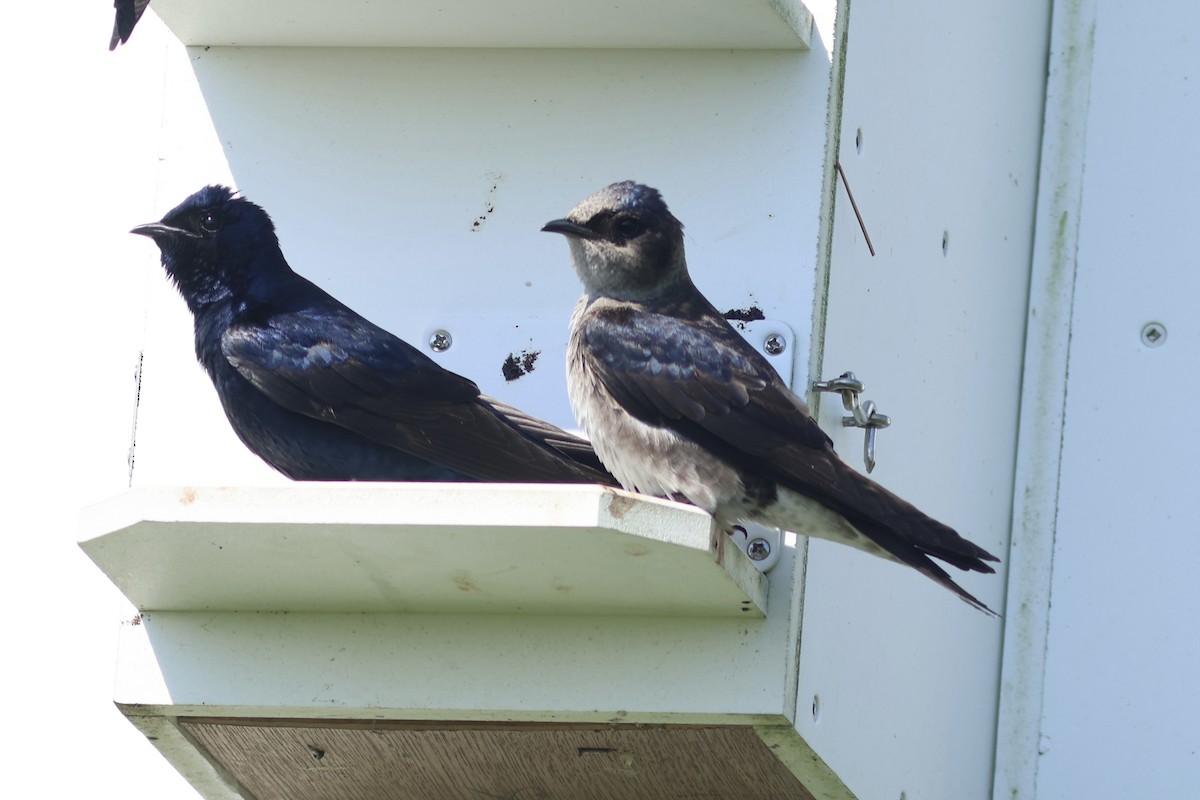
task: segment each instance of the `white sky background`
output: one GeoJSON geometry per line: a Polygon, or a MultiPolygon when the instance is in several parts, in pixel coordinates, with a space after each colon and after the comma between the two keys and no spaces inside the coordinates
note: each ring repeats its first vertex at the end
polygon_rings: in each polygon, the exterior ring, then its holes
{"type": "Polygon", "coordinates": [[[5,653],[6,721],[0,736],[8,767],[20,774],[30,797],[194,798],[198,796],[111,703],[118,619],[129,612],[121,596],[75,545],[80,508],[124,490],[134,399],[133,371],[141,344],[145,297],[157,255],[147,242],[126,232],[134,225],[162,216],[154,182],[162,103],[162,70],[165,48],[180,48],[150,11],[142,20],[127,46],[107,52],[114,12],[108,0],[62,0],[58,2],[15,3],[6,8],[8,40],[0,52],[3,95],[4,191],[0,210],[5,278],[0,329],[12,357],[2,396],[8,469],[2,479],[4,517],[0,588],[8,618],[5,653]]]}

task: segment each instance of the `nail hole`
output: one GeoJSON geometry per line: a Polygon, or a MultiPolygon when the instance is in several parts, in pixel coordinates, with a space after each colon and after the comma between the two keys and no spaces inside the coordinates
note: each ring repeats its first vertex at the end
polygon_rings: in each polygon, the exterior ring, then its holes
{"type": "Polygon", "coordinates": [[[812,701],[811,711],[814,722],[818,721],[820,714],[820,704],[819,695],[814,695],[812,701]]]}
{"type": "Polygon", "coordinates": [[[944,257],[948,255],[949,237],[948,230],[944,230],[943,233],[941,245],[944,257]]]}
{"type": "Polygon", "coordinates": [[[577,752],[579,756],[600,755],[610,755],[618,752],[617,748],[603,747],[578,747],[577,752]]]}
{"type": "Polygon", "coordinates": [[[856,149],[858,154],[861,155],[863,151],[863,132],[861,127],[856,130],[855,143],[856,149]]]}

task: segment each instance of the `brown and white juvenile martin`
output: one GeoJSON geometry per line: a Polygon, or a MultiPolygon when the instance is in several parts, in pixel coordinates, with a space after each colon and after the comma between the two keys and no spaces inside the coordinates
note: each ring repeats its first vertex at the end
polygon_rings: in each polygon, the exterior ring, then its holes
{"type": "Polygon", "coordinates": [[[629,181],[611,185],[578,204],[565,218],[548,222],[542,230],[564,234],[585,292],[573,313],[567,358],[568,386],[573,408],[601,460],[626,489],[688,501],[711,512],[726,529],[745,520],[836,541],[913,567],[989,614],[989,607],[955,583],[931,557],[964,570],[992,573],[997,558],[843,463],[801,399],[792,393],[765,359],[738,334],[693,284],[686,266],[682,228],[655,189],[629,181]]]}

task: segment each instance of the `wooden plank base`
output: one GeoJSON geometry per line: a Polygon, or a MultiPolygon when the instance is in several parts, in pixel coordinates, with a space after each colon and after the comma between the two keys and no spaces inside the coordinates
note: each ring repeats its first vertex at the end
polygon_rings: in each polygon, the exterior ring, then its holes
{"type": "Polygon", "coordinates": [[[552,798],[649,800],[708,797],[726,800],[813,800],[813,796],[749,727],[615,724],[381,722],[179,718],[178,725],[259,800],[464,800],[468,798],[494,798],[504,800],[548,800],[552,798]]]}

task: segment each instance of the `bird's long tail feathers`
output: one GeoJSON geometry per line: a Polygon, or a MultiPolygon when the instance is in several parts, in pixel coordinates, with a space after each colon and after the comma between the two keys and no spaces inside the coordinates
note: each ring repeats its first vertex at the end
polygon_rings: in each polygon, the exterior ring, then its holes
{"type": "Polygon", "coordinates": [[[855,501],[837,509],[857,528],[898,560],[912,567],[956,594],[970,605],[994,617],[999,616],[984,603],[957,584],[941,566],[932,561],[931,556],[962,570],[993,574],[995,570],[988,562],[999,562],[998,558],[962,536],[952,528],[928,516],[911,504],[858,473],[847,465],[837,481],[855,501]]]}
{"type": "Polygon", "coordinates": [[[340,409],[334,421],[368,438],[403,450],[483,481],[502,482],[595,483],[610,484],[613,478],[605,471],[591,468],[525,431],[484,401],[449,406],[436,406],[425,408],[380,406],[366,402],[340,409]]]}
{"type": "MultiPolygon", "coordinates": [[[[892,548],[884,541],[876,540],[897,558],[956,594],[967,603],[992,617],[998,617],[998,614],[976,597],[964,589],[953,580],[946,571],[924,554],[915,548],[903,546],[892,548]]],[[[989,572],[995,572],[989,567],[978,571],[989,572]]]]}
{"type": "MultiPolygon", "coordinates": [[[[576,462],[605,475],[609,473],[595,453],[591,443],[554,425],[501,402],[489,396],[481,395],[480,399],[491,406],[512,425],[526,435],[541,441],[576,462]]],[[[611,485],[617,485],[614,478],[611,485]]]]}

